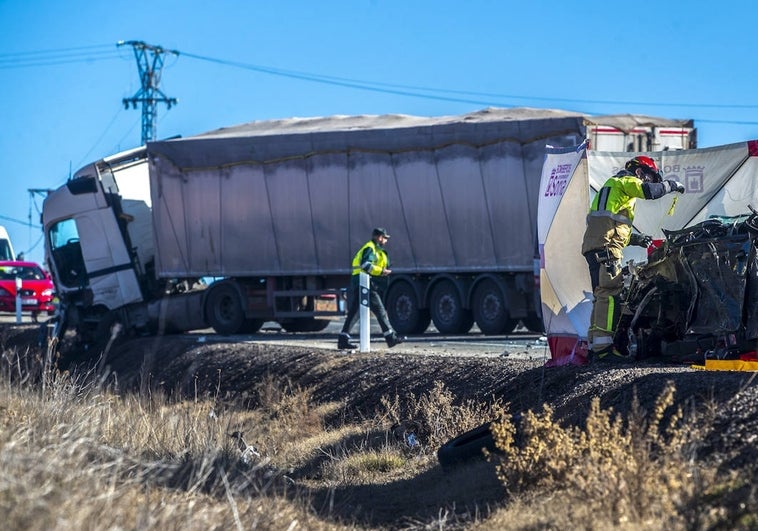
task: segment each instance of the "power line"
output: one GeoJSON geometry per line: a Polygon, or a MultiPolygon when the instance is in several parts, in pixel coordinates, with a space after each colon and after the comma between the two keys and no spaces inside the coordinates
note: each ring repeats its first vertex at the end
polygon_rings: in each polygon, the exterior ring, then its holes
{"type": "MultiPolygon", "coordinates": [[[[737,110],[758,109],[758,104],[731,104],[640,101],[587,99],[537,96],[451,89],[363,80],[285,69],[250,63],[221,59],[197,54],[182,52],[182,55],[198,60],[271,75],[361,90],[386,93],[417,98],[492,106],[511,106],[513,100],[524,102],[557,102],[580,105],[613,105],[617,106],[630,105],[656,107],[669,107],[699,109],[732,109],[737,110]]],[[[114,54],[111,45],[94,45],[88,46],[0,54],[0,69],[55,65],[76,62],[89,62],[124,57],[120,54],[114,54]]],[[[733,120],[696,118],[698,122],[743,125],[758,125],[758,122],[733,120]]],[[[178,55],[181,52],[155,47],[166,52],[178,55]]],[[[577,112],[588,114],[599,114],[581,109],[573,109],[577,112]]]]}
{"type": "Polygon", "coordinates": [[[0,53],[0,58],[13,57],[22,57],[46,55],[55,55],[72,52],[80,52],[84,50],[106,49],[112,49],[111,45],[102,44],[100,45],[94,45],[63,48],[39,50],[20,52],[16,52],[0,53]]]}
{"type": "Polygon", "coordinates": [[[729,120],[720,120],[710,119],[696,118],[694,120],[700,123],[716,123],[738,125],[758,125],[758,121],[751,121],[729,120]]]}
{"type": "Polygon", "coordinates": [[[22,255],[27,254],[29,254],[36,249],[36,248],[41,242],[44,236],[43,232],[38,238],[35,243],[30,246],[26,251],[22,251],[20,254],[22,255]]]}
{"type": "Polygon", "coordinates": [[[582,99],[553,97],[545,97],[450,89],[442,89],[432,87],[360,80],[336,76],[331,76],[300,71],[282,69],[268,66],[219,59],[186,52],[182,52],[182,56],[189,57],[195,59],[278,76],[365,90],[369,90],[409,96],[460,102],[490,105],[502,105],[503,102],[439,97],[406,91],[420,91],[434,93],[489,97],[500,99],[509,99],[574,103],[578,104],[627,105],[639,105],[696,108],[735,109],[758,109],[758,104],[729,104],[666,102],[582,99]]]}
{"type": "Polygon", "coordinates": [[[117,119],[123,110],[119,108],[111,120],[103,131],[99,137],[93,144],[91,148],[82,156],[82,160],[77,166],[77,167],[84,163],[92,152],[98,146],[117,119]]]}
{"type": "MultiPolygon", "coordinates": [[[[758,104],[724,104],[696,102],[660,102],[625,100],[610,100],[550,97],[452,89],[364,80],[302,71],[284,69],[251,63],[247,63],[222,59],[192,53],[180,52],[184,56],[199,60],[272,75],[363,90],[370,90],[408,96],[459,102],[490,105],[503,105],[502,101],[472,99],[468,98],[444,98],[410,91],[416,91],[440,94],[514,100],[518,100],[600,105],[643,105],[657,107],[706,108],[719,109],[757,109],[758,104]]],[[[0,69],[91,61],[124,57],[113,51],[111,45],[85,46],[24,52],[0,53],[0,69]]],[[[178,55],[180,51],[172,50],[163,51],[178,55]]]]}
{"type": "Polygon", "coordinates": [[[2,215],[0,215],[0,219],[5,220],[3,221],[8,221],[22,225],[26,227],[39,227],[39,225],[37,224],[33,224],[29,221],[25,221],[10,217],[2,215]]]}
{"type": "Polygon", "coordinates": [[[110,46],[106,48],[100,45],[91,46],[22,52],[6,53],[0,54],[0,69],[6,69],[47,66],[80,62],[91,62],[121,58],[121,54],[110,46]]]}
{"type": "MultiPolygon", "coordinates": [[[[257,65],[211,58],[183,52],[183,56],[215,63],[273,75],[332,85],[384,93],[461,103],[469,103],[481,105],[502,105],[502,102],[498,102],[455,97],[436,96],[431,94],[420,94],[398,89],[384,88],[378,83],[319,75],[302,72],[290,71],[257,65]]],[[[438,88],[436,92],[450,92],[438,88]]]]}
{"type": "MultiPolygon", "coordinates": [[[[205,61],[267,74],[344,87],[399,95],[418,98],[493,106],[512,106],[511,102],[440,96],[433,93],[480,96],[526,101],[558,102],[597,105],[638,105],[660,107],[666,107],[728,109],[758,109],[758,104],[733,104],[687,103],[678,102],[672,103],[637,101],[576,99],[566,98],[513,95],[485,92],[459,90],[358,80],[349,78],[322,75],[299,71],[280,69],[261,65],[225,60],[184,52],[183,56],[205,61]],[[432,94],[410,92],[415,90],[428,92],[432,94]]],[[[692,118],[699,122],[741,125],[758,125],[758,121],[748,121],[720,120],[692,118]]],[[[600,113],[583,109],[571,109],[575,112],[592,115],[600,113]]]]}

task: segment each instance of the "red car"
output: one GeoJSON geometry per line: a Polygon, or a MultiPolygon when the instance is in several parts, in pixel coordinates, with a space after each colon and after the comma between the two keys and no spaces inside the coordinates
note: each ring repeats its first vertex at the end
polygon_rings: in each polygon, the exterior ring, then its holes
{"type": "Polygon", "coordinates": [[[20,295],[21,299],[22,311],[30,312],[35,323],[40,312],[46,312],[51,316],[57,311],[54,303],[55,297],[55,289],[50,275],[41,268],[37,263],[22,261],[0,261],[0,312],[16,312],[17,279],[20,279],[21,285],[20,295]]]}

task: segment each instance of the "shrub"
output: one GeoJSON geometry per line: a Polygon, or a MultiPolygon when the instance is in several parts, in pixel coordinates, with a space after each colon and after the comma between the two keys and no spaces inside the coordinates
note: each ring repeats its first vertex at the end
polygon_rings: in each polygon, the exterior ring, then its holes
{"type": "Polygon", "coordinates": [[[494,398],[489,402],[483,402],[472,399],[467,399],[457,402],[456,398],[443,382],[437,381],[429,392],[418,397],[413,393],[408,393],[403,399],[397,394],[392,398],[382,397],[380,410],[377,415],[378,421],[392,425],[391,429],[396,437],[413,432],[422,444],[434,450],[455,436],[503,415],[506,410],[500,398],[494,398]]]}
{"type": "Polygon", "coordinates": [[[566,510],[571,510],[573,500],[597,517],[616,524],[623,522],[643,522],[650,519],[662,519],[688,504],[703,478],[697,463],[692,460],[696,430],[684,420],[680,408],[666,416],[667,410],[672,406],[675,390],[670,382],[656,401],[650,416],[641,409],[635,396],[627,423],[611,411],[601,409],[597,398],[593,398],[584,429],[575,426],[563,427],[555,422],[552,409],[545,405],[541,414],[526,412],[518,423],[507,418],[492,424],[492,430],[496,445],[504,454],[491,456],[496,461],[498,477],[511,495],[523,493],[530,489],[563,493],[566,510]]]}

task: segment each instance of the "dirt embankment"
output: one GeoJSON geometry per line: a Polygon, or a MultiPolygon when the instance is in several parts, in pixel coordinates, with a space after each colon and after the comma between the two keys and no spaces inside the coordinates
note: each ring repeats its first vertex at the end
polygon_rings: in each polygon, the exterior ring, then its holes
{"type": "MultiPolygon", "coordinates": [[[[254,387],[265,377],[286,378],[295,385],[310,388],[315,401],[342,401],[346,413],[364,417],[375,412],[382,396],[424,395],[439,380],[459,399],[488,399],[497,397],[510,404],[511,411],[540,410],[543,404],[552,405],[557,420],[567,423],[581,423],[586,416],[592,397],[599,397],[601,406],[625,415],[636,395],[642,407],[649,411],[667,383],[672,380],[676,387],[676,402],[686,410],[714,411],[713,429],[707,439],[704,453],[720,453],[732,467],[754,462],[758,454],[753,442],[758,429],[758,388],[752,373],[704,371],[682,364],[651,362],[625,366],[544,367],[542,361],[445,355],[419,356],[388,351],[366,355],[342,353],[338,351],[245,342],[204,342],[196,336],[168,336],[125,340],[112,346],[100,366],[112,373],[123,391],[160,387],[169,393],[190,396],[208,394],[243,405],[252,399],[254,387]]],[[[44,350],[37,346],[38,330],[31,326],[4,326],[0,333],[4,348],[14,347],[44,356],[44,350]]],[[[69,352],[64,364],[71,368],[86,358],[82,353],[69,352]]]]}

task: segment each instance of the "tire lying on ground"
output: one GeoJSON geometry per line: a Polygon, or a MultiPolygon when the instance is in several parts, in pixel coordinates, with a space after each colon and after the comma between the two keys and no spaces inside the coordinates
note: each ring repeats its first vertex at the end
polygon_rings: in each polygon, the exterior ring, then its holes
{"type": "Polygon", "coordinates": [[[495,446],[494,440],[490,428],[492,422],[488,422],[480,426],[462,434],[452,439],[440,447],[437,453],[438,461],[443,468],[449,468],[474,459],[484,459],[483,448],[495,454],[500,452],[495,446]]]}

